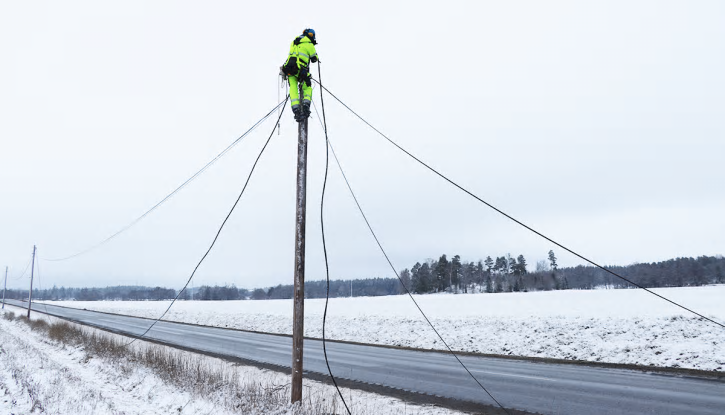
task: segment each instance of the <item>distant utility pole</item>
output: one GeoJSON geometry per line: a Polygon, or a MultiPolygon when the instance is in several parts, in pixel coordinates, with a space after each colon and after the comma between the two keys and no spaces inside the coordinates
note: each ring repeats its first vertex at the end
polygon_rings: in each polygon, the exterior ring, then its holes
{"type": "Polygon", "coordinates": [[[29,320],[30,317],[31,308],[32,296],[33,279],[34,275],[34,261],[36,253],[36,246],[34,245],[32,260],[31,274],[30,287],[28,305],[28,311],[27,316],[29,320]]]}
{"type": "Polygon", "coordinates": [[[6,269],[4,283],[3,297],[2,304],[2,309],[6,308],[5,307],[5,298],[7,282],[8,267],[6,265],[6,269]]]}
{"type": "Polygon", "coordinates": [[[305,253],[306,205],[307,152],[308,130],[308,119],[298,122],[298,157],[297,180],[296,215],[295,264],[294,278],[293,323],[292,378],[291,399],[292,403],[302,401],[303,356],[304,316],[304,287],[305,253]]]}

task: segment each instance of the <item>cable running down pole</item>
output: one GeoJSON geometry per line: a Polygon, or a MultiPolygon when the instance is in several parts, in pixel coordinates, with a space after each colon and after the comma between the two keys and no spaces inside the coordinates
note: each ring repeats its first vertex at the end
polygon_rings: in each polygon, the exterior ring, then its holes
{"type": "MultiPolygon", "coordinates": [[[[327,143],[331,151],[348,189],[355,203],[371,234],[394,274],[398,279],[408,295],[420,313],[428,324],[450,353],[467,373],[476,383],[498,406],[498,407],[508,415],[508,411],[492,394],[473,374],[461,360],[444,339],[419,305],[407,287],[403,282],[399,274],[382,245],[366,216],[350,184],[332,145],[329,139],[327,143]]],[[[324,340],[324,318],[323,320],[323,342],[324,340]]]]}
{"type": "MultiPolygon", "coordinates": [[[[327,354],[326,343],[326,320],[329,300],[330,282],[330,278],[329,267],[324,226],[324,204],[329,167],[329,153],[330,145],[328,136],[324,103],[324,97],[320,89],[320,96],[322,107],[322,114],[323,128],[325,136],[325,172],[320,205],[320,217],[322,241],[326,271],[326,298],[323,316],[322,335],[323,352],[328,372],[348,414],[351,415],[351,412],[338,386],[335,378],[332,373],[327,354]]],[[[318,77],[322,83],[320,65],[318,62],[318,77]]],[[[351,293],[352,291],[352,281],[351,283],[351,293]]],[[[315,104],[315,112],[317,108],[315,104]]]]}

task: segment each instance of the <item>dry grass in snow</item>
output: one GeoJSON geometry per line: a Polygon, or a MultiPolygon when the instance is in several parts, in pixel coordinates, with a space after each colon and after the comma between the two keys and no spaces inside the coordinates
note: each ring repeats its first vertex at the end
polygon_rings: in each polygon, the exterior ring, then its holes
{"type": "MultiPolygon", "coordinates": [[[[344,413],[344,409],[332,387],[319,382],[305,381],[304,400],[301,405],[289,405],[289,376],[274,372],[230,363],[222,360],[139,341],[127,348],[128,338],[38,315],[29,321],[6,310],[0,324],[0,413],[13,414],[43,413],[48,414],[251,414],[304,415],[344,413]]],[[[456,412],[438,408],[410,405],[398,400],[365,392],[342,389],[355,414],[412,414],[431,415],[456,414],[456,412]]]]}

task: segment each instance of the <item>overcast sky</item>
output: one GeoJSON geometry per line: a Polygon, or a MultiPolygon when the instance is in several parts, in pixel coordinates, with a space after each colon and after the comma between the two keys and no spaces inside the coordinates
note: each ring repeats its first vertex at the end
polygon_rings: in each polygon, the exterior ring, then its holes
{"type": "MultiPolygon", "coordinates": [[[[123,284],[181,287],[205,251],[240,190],[258,152],[275,124],[270,119],[186,189],[132,228],[101,247],[67,261],[49,262],[44,259],[70,255],[97,243],[142,214],[211,159],[272,108],[280,95],[278,72],[293,38],[308,26],[316,29],[324,85],[389,137],[495,206],[600,263],[621,264],[725,253],[725,3],[720,1],[340,2],[192,2],[170,1],[80,2],[3,2],[0,8],[0,263],[10,267],[9,287],[26,287],[28,278],[17,280],[37,243],[41,286],[101,286],[123,284]]],[[[327,96],[325,100],[330,137],[364,208],[398,270],[445,253],[473,261],[490,256],[525,254],[531,268],[553,248],[564,266],[582,262],[488,209],[407,158],[327,96]]],[[[297,128],[288,109],[241,202],[194,281],[194,285],[231,283],[250,288],[292,283],[297,128]]],[[[331,167],[325,216],[332,278],[393,277],[362,221],[336,167],[331,167]]],[[[324,168],[324,136],[315,116],[310,123],[307,279],[324,279],[319,220],[319,201],[324,168]]]]}

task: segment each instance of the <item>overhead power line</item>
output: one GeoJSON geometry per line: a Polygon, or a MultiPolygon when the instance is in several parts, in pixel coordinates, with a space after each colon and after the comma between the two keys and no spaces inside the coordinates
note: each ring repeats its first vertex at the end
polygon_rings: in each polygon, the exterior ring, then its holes
{"type": "Polygon", "coordinates": [[[452,180],[415,156],[380,131],[359,115],[324,86],[320,84],[321,89],[323,89],[342,105],[363,122],[398,149],[435,174],[471,197],[519,225],[581,259],[602,270],[624,281],[682,309],[687,311],[701,318],[722,328],[725,328],[725,324],[719,322],[657,293],[593,261],[527,225],[486,201],[452,180]]]}
{"type": "Polygon", "coordinates": [[[171,198],[205,171],[228,152],[257,127],[275,112],[281,106],[285,103],[281,102],[270,111],[250,128],[205,165],[179,186],[153,206],[141,215],[111,235],[97,243],[85,249],[68,256],[50,259],[44,258],[47,261],[63,261],[77,257],[93,250],[108,242],[114,238],[132,227],[171,198]]]}
{"type": "Polygon", "coordinates": [[[28,270],[32,261],[32,256],[31,256],[23,272],[20,276],[11,278],[11,280],[19,280],[24,277],[28,270]]]}
{"type": "Polygon", "coordinates": [[[289,94],[282,103],[283,107],[275,126],[256,159],[243,187],[238,197],[227,215],[221,224],[211,244],[196,266],[183,287],[178,293],[161,316],[154,320],[152,324],[141,335],[136,337],[130,342],[126,346],[130,345],[137,340],[143,338],[168,312],[175,302],[186,289],[200,266],[211,251],[220,235],[222,230],[236,207],[245,191],[254,172],[258,162],[268,145],[284,112],[284,106],[289,98],[289,94]]]}
{"type": "MultiPolygon", "coordinates": [[[[433,331],[445,346],[450,354],[454,357],[467,373],[486,394],[507,414],[510,413],[473,374],[452,349],[444,339],[419,305],[408,288],[403,281],[377,236],[366,216],[352,188],[330,141],[326,138],[326,143],[328,147],[332,152],[333,156],[351,195],[372,236],[393,272],[420,313],[433,331]]],[[[325,313],[323,316],[323,351],[325,344],[325,332],[324,330],[327,306],[326,302],[325,313]]],[[[328,278],[328,297],[329,295],[329,276],[328,278]]],[[[323,231],[323,245],[324,243],[324,229],[323,231]]],[[[323,119],[324,117],[324,106],[323,108],[323,119]]],[[[328,362],[328,371],[330,370],[328,362]]],[[[324,199],[324,191],[323,193],[323,201],[324,199]]],[[[325,354],[326,362],[327,358],[325,354]]]]}

